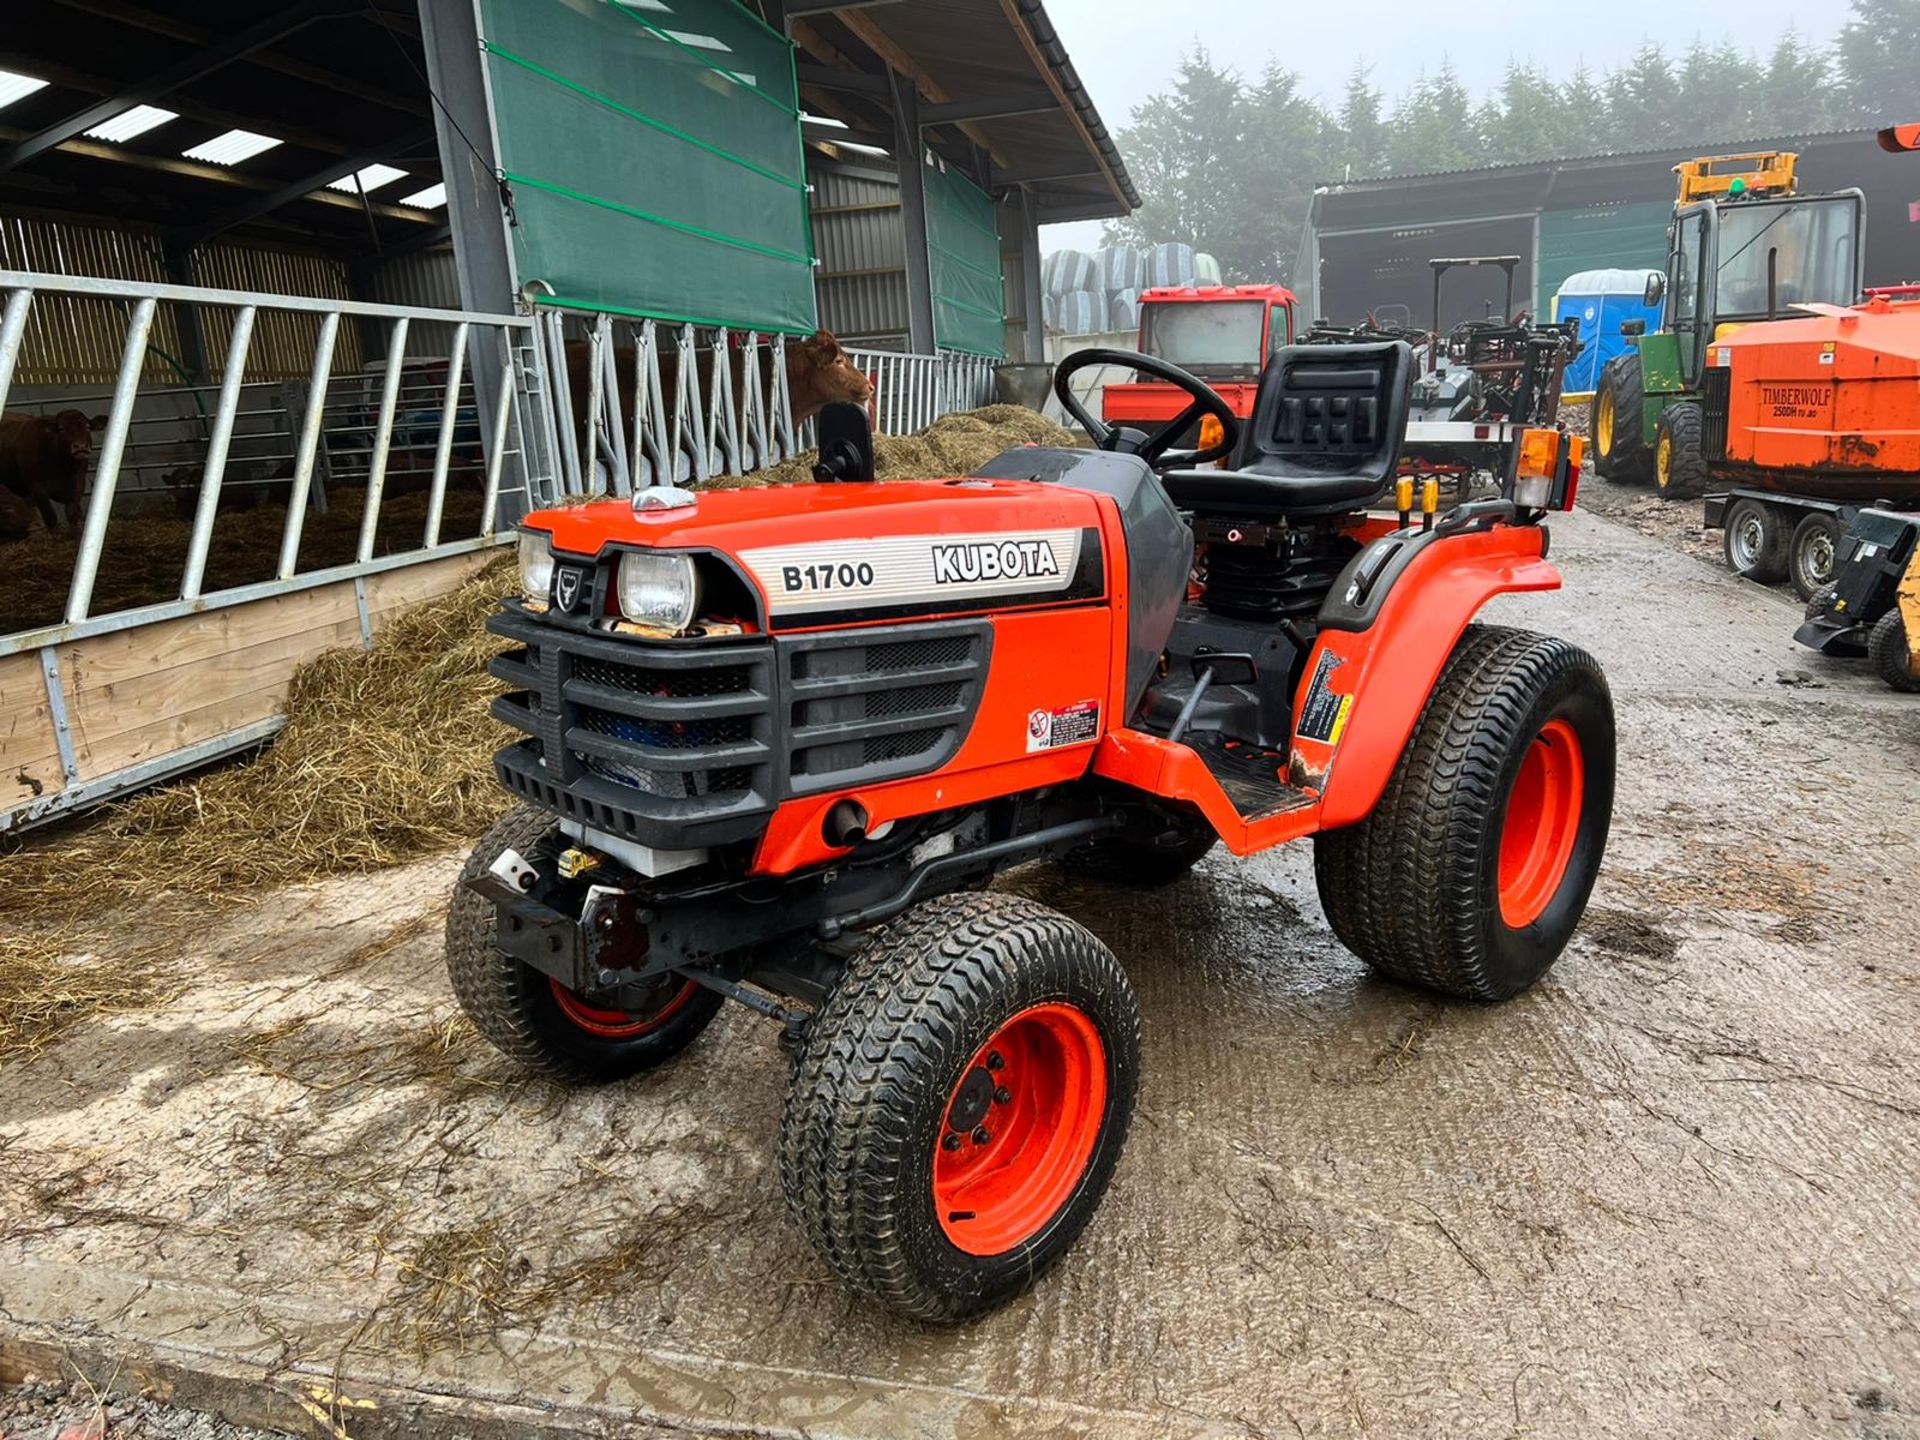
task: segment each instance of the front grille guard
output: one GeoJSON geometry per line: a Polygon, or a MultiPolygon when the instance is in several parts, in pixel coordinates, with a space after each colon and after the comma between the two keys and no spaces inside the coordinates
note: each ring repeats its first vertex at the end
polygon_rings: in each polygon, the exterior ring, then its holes
{"type": "Polygon", "coordinates": [[[511,599],[488,620],[489,631],[523,647],[494,658],[488,671],[514,688],[493,702],[492,715],[529,737],[495,754],[496,775],[508,791],[578,823],[658,849],[693,849],[753,838],[780,800],[927,773],[951,760],[965,740],[984,689],[993,629],[986,621],[918,622],[787,637],[658,642],[601,635],[544,620],[511,599]]]}

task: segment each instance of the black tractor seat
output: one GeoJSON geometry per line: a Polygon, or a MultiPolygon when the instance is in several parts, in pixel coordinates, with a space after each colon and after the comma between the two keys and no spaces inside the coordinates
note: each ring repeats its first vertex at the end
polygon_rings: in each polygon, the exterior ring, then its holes
{"type": "Polygon", "coordinates": [[[1292,345],[1275,352],[1264,367],[1242,447],[1241,468],[1176,470],[1162,476],[1167,491],[1179,508],[1201,514],[1261,520],[1320,518],[1364,509],[1392,489],[1405,436],[1414,366],[1412,349],[1403,341],[1326,345],[1292,345]]]}

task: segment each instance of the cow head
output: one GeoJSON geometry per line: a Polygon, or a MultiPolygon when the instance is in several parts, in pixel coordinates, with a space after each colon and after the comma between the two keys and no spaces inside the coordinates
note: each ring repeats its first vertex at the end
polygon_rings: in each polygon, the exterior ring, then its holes
{"type": "Polygon", "coordinates": [[[812,417],[826,404],[844,400],[865,407],[873,397],[873,385],[831,333],[821,330],[805,340],[788,344],[787,353],[789,384],[794,420],[798,423],[812,417]]]}
{"type": "Polygon", "coordinates": [[[108,420],[105,415],[88,416],[78,409],[64,409],[46,418],[44,423],[51,429],[52,473],[48,478],[49,497],[71,508],[80,500],[94,449],[93,432],[104,428],[108,420]]]}

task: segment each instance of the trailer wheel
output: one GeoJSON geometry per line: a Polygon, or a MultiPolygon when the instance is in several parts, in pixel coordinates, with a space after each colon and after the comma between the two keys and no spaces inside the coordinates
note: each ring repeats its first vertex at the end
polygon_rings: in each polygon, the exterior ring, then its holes
{"type": "Polygon", "coordinates": [[[509,811],[483,836],[466,863],[455,886],[446,923],[446,963],[455,997],[480,1034],[505,1056],[532,1071],[562,1082],[606,1084],[657,1067],[682,1052],[711,1021],[723,998],[718,993],[676,976],[664,976],[642,1007],[632,1010],[605,1008],[505,954],[495,944],[495,906],[463,883],[487,870],[509,847],[531,860],[552,858],[565,844],[550,814],[523,804],[509,811]]]}
{"type": "Polygon", "coordinates": [[[830,1269],[857,1291],[917,1319],[951,1322],[989,1308],[1025,1288],[1061,1258],[1094,1214],[1123,1146],[1135,1098],[1139,1065],[1139,1020],[1131,986],[1109,949],[1078,924],[1045,907],[1010,895],[954,894],[921,904],[896,921],[848,969],[808,1028],[782,1118],[781,1171],[789,1208],[830,1269]]]}
{"type": "Polygon", "coordinates": [[[1590,437],[1597,474],[1616,483],[1643,483],[1648,477],[1649,460],[1643,438],[1643,397],[1640,358],[1637,349],[1629,349],[1610,362],[1602,371],[1590,414],[1590,437]]]}
{"type": "Polygon", "coordinates": [[[1762,584],[1774,584],[1787,577],[1790,531],[1775,508],[1757,500],[1741,497],[1729,507],[1723,525],[1723,553],[1726,565],[1735,575],[1762,584]]]}
{"type": "Polygon", "coordinates": [[[1902,614],[1897,605],[1875,622],[1868,635],[1867,646],[1868,657],[1882,680],[1896,690],[1911,693],[1920,693],[1920,670],[1915,667],[1902,614]]]}
{"type": "Polygon", "coordinates": [[[1598,662],[1567,642],[1522,631],[1471,626],[1454,651],[1378,804],[1365,821],[1315,837],[1315,873],[1323,908],[1342,943],[1387,977],[1464,999],[1505,999],[1535,982],[1558,958],[1582,915],[1605,848],[1614,788],[1615,734],[1610,692],[1598,662]]]}
{"type": "Polygon", "coordinates": [[[1713,483],[1704,448],[1702,407],[1696,402],[1685,401],[1670,405],[1660,415],[1656,429],[1654,476],[1657,491],[1664,500],[1694,499],[1704,495],[1713,483]]]}
{"type": "Polygon", "coordinates": [[[1794,528],[1789,544],[1789,576],[1793,589],[1803,601],[1810,600],[1819,589],[1835,579],[1836,557],[1841,534],[1840,524],[1834,515],[1817,511],[1804,516],[1794,528]]]}
{"type": "Polygon", "coordinates": [[[1060,859],[1061,867],[1089,880],[1126,889],[1156,889],[1171,884],[1184,876],[1217,845],[1217,835],[1210,824],[1182,817],[1170,817],[1166,831],[1150,840],[1121,837],[1106,837],[1075,848],[1060,859]]]}

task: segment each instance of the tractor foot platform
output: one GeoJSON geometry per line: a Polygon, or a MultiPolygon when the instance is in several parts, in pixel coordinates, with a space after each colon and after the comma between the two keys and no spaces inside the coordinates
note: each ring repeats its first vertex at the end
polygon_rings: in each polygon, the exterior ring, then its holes
{"type": "Polygon", "coordinates": [[[1287,753],[1212,732],[1186,736],[1185,743],[1199,755],[1242,819],[1248,823],[1313,804],[1316,795],[1292,785],[1282,778],[1289,762],[1287,753]]]}

